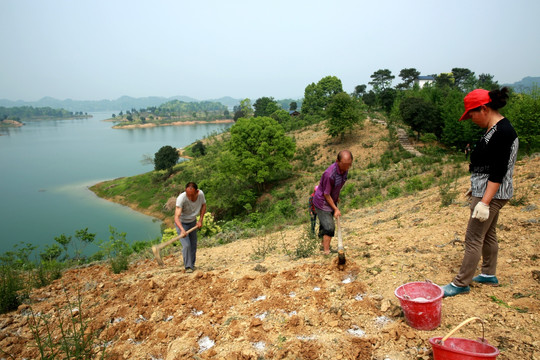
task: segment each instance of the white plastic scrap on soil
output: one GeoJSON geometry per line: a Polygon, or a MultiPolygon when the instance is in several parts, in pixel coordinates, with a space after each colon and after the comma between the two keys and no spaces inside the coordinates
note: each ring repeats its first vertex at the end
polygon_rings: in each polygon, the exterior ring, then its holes
{"type": "Polygon", "coordinates": [[[313,291],[320,291],[321,290],[320,287],[315,287],[314,286],[313,291]]]}
{"type": "Polygon", "coordinates": [[[203,312],[202,310],[198,311],[195,309],[193,309],[191,313],[192,313],[192,315],[196,316],[200,316],[204,313],[203,312]]]}
{"type": "Polygon", "coordinates": [[[138,323],[147,321],[147,320],[143,315],[139,315],[139,316],[135,321],[135,323],[138,323]]]}
{"type": "Polygon", "coordinates": [[[293,290],[291,293],[290,291],[289,297],[293,298],[297,295],[296,294],[293,290]]]}
{"type": "Polygon", "coordinates": [[[376,325],[380,327],[382,327],[391,322],[393,321],[389,318],[385,316],[378,316],[380,317],[376,317],[375,322],[376,325]]]}
{"type": "Polygon", "coordinates": [[[265,342],[261,341],[257,342],[256,342],[252,344],[255,349],[260,350],[264,350],[266,346],[265,342]]]}
{"type": "Polygon", "coordinates": [[[367,294],[357,294],[354,299],[357,301],[361,301],[365,298],[363,297],[367,294]]]}
{"type": "Polygon", "coordinates": [[[207,336],[206,336],[198,340],[199,348],[199,353],[201,353],[211,348],[215,345],[215,342],[212,340],[207,336]]]}
{"type": "Polygon", "coordinates": [[[169,321],[173,320],[174,317],[171,315],[168,316],[168,317],[164,319],[165,322],[169,322],[169,321]]]}
{"type": "Polygon", "coordinates": [[[354,280],[350,277],[345,278],[342,282],[344,284],[348,284],[352,282],[354,280]]]}
{"type": "Polygon", "coordinates": [[[267,312],[263,312],[265,313],[255,315],[255,318],[257,318],[261,320],[264,320],[266,317],[267,316],[267,312]]]}
{"type": "Polygon", "coordinates": [[[253,299],[254,303],[256,301],[258,301],[266,300],[266,295],[262,295],[258,297],[253,299]]]}
{"type": "Polygon", "coordinates": [[[310,341],[317,340],[317,336],[313,335],[307,336],[306,336],[301,335],[297,336],[297,340],[298,339],[302,341],[310,341]]]}
{"type": "Polygon", "coordinates": [[[354,336],[358,337],[362,337],[365,335],[365,331],[361,329],[357,326],[353,326],[352,328],[347,330],[348,333],[354,336]]]}

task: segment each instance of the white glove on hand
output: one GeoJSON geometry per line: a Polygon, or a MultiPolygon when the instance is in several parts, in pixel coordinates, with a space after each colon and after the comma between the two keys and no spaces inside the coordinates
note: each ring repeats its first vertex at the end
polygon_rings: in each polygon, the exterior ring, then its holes
{"type": "Polygon", "coordinates": [[[481,222],[483,222],[487,220],[489,216],[489,205],[487,205],[482,202],[478,202],[474,209],[472,214],[472,218],[476,218],[477,219],[481,222]]]}

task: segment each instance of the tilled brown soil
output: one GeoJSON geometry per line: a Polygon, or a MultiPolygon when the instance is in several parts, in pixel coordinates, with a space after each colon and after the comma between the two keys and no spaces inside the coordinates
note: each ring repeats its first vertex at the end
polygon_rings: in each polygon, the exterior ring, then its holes
{"type": "MultiPolygon", "coordinates": [[[[80,312],[89,322],[88,331],[99,331],[97,342],[106,344],[106,353],[110,359],[402,359],[432,359],[430,337],[443,336],[465,319],[475,316],[485,320],[485,338],[500,350],[499,359],[540,359],[540,308],[539,185],[537,181],[540,157],[519,161],[515,173],[516,189],[527,192],[528,203],[520,206],[507,205],[501,212],[498,230],[500,245],[498,272],[501,287],[472,286],[470,294],[443,299],[441,326],[432,331],[419,331],[407,325],[394,290],[403,283],[428,280],[443,285],[452,280],[460,265],[463,253],[463,239],[469,210],[465,199],[461,197],[448,207],[440,207],[440,197],[437,188],[344,214],[342,223],[347,262],[342,272],[336,268],[337,254],[326,256],[319,253],[307,259],[293,260],[287,254],[304,235],[305,228],[292,228],[264,237],[245,239],[220,247],[199,249],[196,271],[191,274],[184,273],[181,266],[181,253],[177,251],[164,257],[165,267],[159,267],[150,253],[131,264],[127,272],[115,276],[104,263],[67,271],[62,278],[51,285],[31,292],[31,301],[13,312],[0,316],[0,348],[15,359],[40,359],[30,324],[41,318],[40,334],[45,335],[44,318],[48,321],[55,336],[60,336],[59,319],[65,325],[80,312]],[[264,259],[254,260],[254,252],[270,240],[276,245],[264,259]]],[[[479,323],[471,323],[452,336],[475,339],[482,335],[479,323]]],[[[468,180],[465,176],[459,183],[460,188],[467,189],[468,180]]]]}

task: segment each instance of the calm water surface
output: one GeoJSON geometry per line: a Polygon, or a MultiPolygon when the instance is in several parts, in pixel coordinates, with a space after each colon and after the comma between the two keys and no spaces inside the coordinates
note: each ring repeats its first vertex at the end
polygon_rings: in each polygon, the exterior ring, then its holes
{"type": "MultiPolygon", "coordinates": [[[[78,120],[62,120],[28,121],[25,126],[15,129],[0,129],[0,192],[0,254],[12,250],[14,245],[23,242],[38,245],[38,251],[42,251],[45,245],[55,243],[54,237],[64,234],[73,236],[76,230],[88,227],[90,233],[97,233],[96,240],[109,240],[109,226],[113,226],[118,232],[127,232],[127,241],[150,240],[160,236],[160,222],[123,206],[98,198],[87,187],[98,182],[119,177],[135,175],[153,170],[152,165],[144,165],[140,162],[145,154],[152,157],[164,145],[183,147],[214,132],[221,132],[231,124],[204,124],[181,126],[173,126],[126,130],[112,129],[112,123],[101,121],[110,117],[112,112],[102,113],[93,113],[93,118],[78,120]]],[[[99,248],[93,246],[87,251],[92,252],[99,248]]]]}

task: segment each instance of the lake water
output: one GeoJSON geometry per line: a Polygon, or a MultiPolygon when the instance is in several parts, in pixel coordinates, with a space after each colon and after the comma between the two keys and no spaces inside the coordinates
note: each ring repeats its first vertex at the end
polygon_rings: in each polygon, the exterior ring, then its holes
{"type": "MultiPolygon", "coordinates": [[[[143,173],[153,170],[153,165],[144,165],[140,162],[145,154],[152,157],[164,144],[180,148],[208,135],[228,128],[232,124],[205,124],[157,127],[140,129],[112,129],[112,123],[101,121],[118,112],[94,113],[90,119],[64,120],[28,121],[22,128],[0,129],[0,189],[0,254],[14,249],[13,245],[23,242],[39,246],[38,251],[42,251],[45,245],[55,243],[54,238],[62,234],[74,236],[76,230],[87,228],[92,233],[96,233],[96,240],[109,240],[109,226],[113,226],[119,232],[127,233],[126,238],[129,242],[154,239],[160,235],[160,221],[136,212],[128,208],[99,198],[87,188],[100,181],[143,173]]],[[[88,252],[96,251],[98,246],[90,246],[88,252]]]]}

